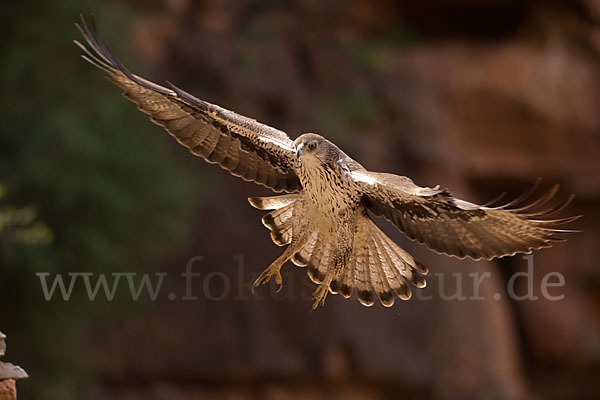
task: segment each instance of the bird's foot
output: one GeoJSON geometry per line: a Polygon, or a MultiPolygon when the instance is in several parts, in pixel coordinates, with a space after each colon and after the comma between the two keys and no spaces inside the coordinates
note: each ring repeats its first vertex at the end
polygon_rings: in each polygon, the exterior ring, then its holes
{"type": "Polygon", "coordinates": [[[324,306],[325,300],[329,290],[328,285],[322,284],[318,286],[318,287],[314,292],[312,298],[314,302],[313,303],[313,310],[320,306],[324,306]]]}
{"type": "Polygon", "coordinates": [[[280,286],[276,291],[277,294],[282,288],[282,277],[280,271],[281,267],[273,264],[264,270],[261,274],[255,281],[253,284],[254,289],[262,284],[266,284],[270,281],[273,276],[275,276],[275,283],[280,286]]]}

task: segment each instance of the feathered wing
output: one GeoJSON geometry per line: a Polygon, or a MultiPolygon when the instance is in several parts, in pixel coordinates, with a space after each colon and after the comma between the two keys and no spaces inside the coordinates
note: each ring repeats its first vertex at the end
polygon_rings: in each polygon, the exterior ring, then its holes
{"type": "Polygon", "coordinates": [[[383,216],[394,224],[410,238],[425,244],[435,251],[460,258],[469,257],[476,260],[483,258],[488,259],[521,253],[529,253],[533,250],[551,246],[553,242],[565,240],[559,234],[574,232],[569,230],[555,229],[557,225],[565,224],[573,221],[581,216],[557,219],[538,219],[563,209],[572,201],[573,195],[565,201],[549,209],[538,211],[554,197],[558,189],[558,184],[536,200],[526,203],[537,187],[539,180],[531,191],[510,203],[497,207],[480,206],[452,197],[447,191],[437,188],[425,188],[417,186],[408,178],[397,175],[360,170],[351,172],[353,179],[361,186],[365,203],[369,210],[378,216],[383,216]]]}
{"type": "Polygon", "coordinates": [[[150,116],[153,122],[163,127],[181,144],[189,149],[191,153],[201,157],[211,163],[216,163],[236,176],[268,187],[276,191],[295,192],[301,190],[301,186],[294,167],[295,160],[292,140],[283,132],[199,99],[172,85],[168,88],[150,82],[129,72],[110,51],[100,37],[93,21],[91,32],[82,16],[82,25],[76,25],[89,48],[76,41],[75,42],[84,52],[83,58],[97,67],[107,72],[112,82],[124,90],[124,96],[137,104],[139,109],[150,116]]]}

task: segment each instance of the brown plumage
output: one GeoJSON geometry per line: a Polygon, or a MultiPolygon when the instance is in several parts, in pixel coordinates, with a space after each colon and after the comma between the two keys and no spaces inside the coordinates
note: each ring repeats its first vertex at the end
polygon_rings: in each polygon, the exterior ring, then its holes
{"type": "Polygon", "coordinates": [[[83,58],[108,74],[111,81],[124,90],[124,95],[193,154],[219,165],[233,174],[286,194],[272,197],[249,198],[251,205],[262,210],[271,210],[262,219],[274,243],[287,249],[256,279],[255,286],[266,283],[274,276],[277,284],[282,284],[281,267],[287,260],[306,268],[310,279],[319,286],[314,294],[314,307],[323,305],[328,292],[338,293],[347,298],[355,292],[361,304],[371,306],[377,298],[385,306],[392,306],[395,296],[404,300],[411,298],[412,287],[423,288],[428,269],[395,243],[376,226],[369,214],[385,217],[411,238],[425,244],[435,251],[460,258],[485,259],[530,252],[563,240],[563,234],[574,231],[555,228],[579,218],[540,219],[567,207],[573,196],[553,207],[544,208],[556,196],[558,185],[535,200],[529,200],[536,189],[503,206],[481,206],[454,198],[446,189],[418,187],[409,178],[385,173],[370,172],[320,135],[304,134],[293,141],[283,132],[196,98],[173,85],[163,87],[130,73],[109,50],[98,35],[94,22],[91,31],[82,18],[82,24],[77,26],[88,47],[74,41],[84,52],[83,58]]]}

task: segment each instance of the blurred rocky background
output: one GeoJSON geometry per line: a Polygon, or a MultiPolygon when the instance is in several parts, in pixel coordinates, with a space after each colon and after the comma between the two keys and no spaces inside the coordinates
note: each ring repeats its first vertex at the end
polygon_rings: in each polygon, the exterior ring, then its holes
{"type": "Polygon", "coordinates": [[[127,0],[6,3],[2,15],[2,124],[0,128],[0,214],[17,229],[0,229],[0,327],[11,339],[11,360],[26,367],[32,378],[19,386],[25,399],[392,399],[594,399],[600,397],[600,227],[600,1],[596,0],[262,1],[127,0]],[[130,104],[95,70],[78,58],[80,52],[69,41],[79,37],[73,26],[80,14],[95,14],[104,38],[131,70],[162,83],[166,79],[202,98],[284,130],[294,137],[308,130],[326,135],[367,168],[411,176],[421,186],[443,185],[462,198],[483,203],[504,191],[515,197],[541,176],[547,185],[560,182],[563,196],[578,195],[568,213],[586,215],[573,226],[584,231],[565,242],[534,254],[531,280],[517,279],[516,293],[523,294],[531,287],[538,300],[515,300],[508,297],[507,284],[515,273],[528,271],[528,260],[520,256],[489,262],[452,259],[432,253],[385,226],[391,236],[431,268],[428,287],[410,301],[366,309],[357,302],[330,295],[325,308],[311,313],[308,299],[313,289],[304,271],[291,265],[284,268],[284,289],[278,294],[266,286],[253,295],[248,285],[280,252],[259,222],[262,213],[251,208],[244,198],[269,192],[192,157],[130,104]],[[70,301],[44,299],[37,273],[104,272],[169,273],[157,301],[133,301],[125,287],[118,291],[114,300],[88,300],[84,285],[76,285],[70,301]],[[548,290],[558,301],[543,298],[541,282],[551,271],[563,274],[566,285],[548,290]],[[193,260],[195,300],[182,301],[188,287],[181,275],[193,260]],[[460,300],[475,294],[470,273],[487,274],[478,293],[486,300],[460,300]]]}

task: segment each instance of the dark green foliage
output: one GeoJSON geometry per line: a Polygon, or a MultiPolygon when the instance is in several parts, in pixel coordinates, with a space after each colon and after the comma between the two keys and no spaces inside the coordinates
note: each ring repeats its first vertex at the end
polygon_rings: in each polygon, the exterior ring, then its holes
{"type": "Polygon", "coordinates": [[[17,244],[30,245],[42,245],[50,243],[52,236],[48,228],[44,223],[37,220],[37,212],[32,206],[18,208],[5,204],[2,200],[4,193],[4,189],[0,185],[0,245],[13,245],[17,244]]]}
{"type": "MultiPolygon", "coordinates": [[[[24,398],[65,399],[76,395],[60,389],[61,383],[75,373],[69,360],[70,354],[83,351],[78,347],[82,326],[123,308],[124,302],[90,302],[83,295],[84,287],[77,287],[71,301],[45,301],[36,272],[64,273],[75,272],[149,271],[155,259],[184,238],[184,223],[191,199],[189,175],[171,154],[171,140],[119,95],[119,90],[102,79],[103,74],[79,58],[80,51],[70,42],[79,36],[73,25],[80,13],[101,13],[105,37],[126,56],[127,36],[124,31],[128,10],[116,2],[110,6],[93,1],[65,1],[61,2],[11,2],[4,4],[0,21],[5,32],[2,44],[1,87],[2,123],[0,127],[0,180],[6,191],[4,200],[14,212],[31,206],[52,235],[52,241],[35,245],[6,240],[0,243],[0,326],[10,337],[11,360],[20,363],[30,372],[32,379],[21,385],[24,398]]],[[[26,224],[36,224],[32,213],[26,224]]]]}

